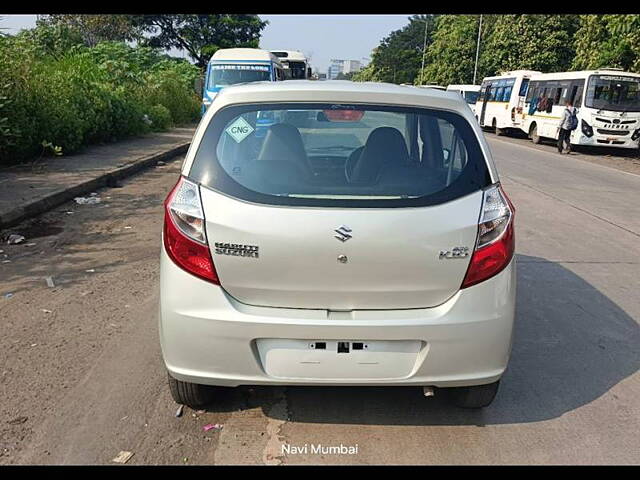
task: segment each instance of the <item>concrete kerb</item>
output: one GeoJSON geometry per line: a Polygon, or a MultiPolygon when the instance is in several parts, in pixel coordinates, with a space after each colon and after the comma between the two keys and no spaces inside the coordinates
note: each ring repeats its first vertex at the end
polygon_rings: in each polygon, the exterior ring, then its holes
{"type": "Polygon", "coordinates": [[[13,226],[22,221],[50,210],[76,197],[93,191],[106,185],[111,181],[126,178],[141,170],[154,165],[159,161],[164,161],[187,152],[190,142],[186,142],[169,150],[144,157],[124,166],[115,168],[98,176],[51,193],[46,196],[19,206],[5,212],[0,212],[0,230],[13,226]]]}

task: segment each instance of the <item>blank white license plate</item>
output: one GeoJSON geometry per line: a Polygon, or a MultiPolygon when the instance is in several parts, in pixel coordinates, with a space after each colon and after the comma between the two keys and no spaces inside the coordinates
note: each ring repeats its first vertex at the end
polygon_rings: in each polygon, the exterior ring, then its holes
{"type": "Polygon", "coordinates": [[[420,352],[424,345],[423,341],[413,340],[394,340],[390,341],[378,340],[372,341],[347,339],[343,340],[327,340],[257,339],[256,343],[264,370],[269,376],[286,379],[331,380],[346,380],[395,379],[409,377],[413,371],[420,352]]]}

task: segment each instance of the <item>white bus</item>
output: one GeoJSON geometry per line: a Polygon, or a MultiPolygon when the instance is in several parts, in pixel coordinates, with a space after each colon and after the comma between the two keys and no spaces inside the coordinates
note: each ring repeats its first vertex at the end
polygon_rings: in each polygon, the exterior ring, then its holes
{"type": "Polygon", "coordinates": [[[272,54],[279,58],[285,70],[285,75],[286,79],[310,79],[312,75],[312,71],[308,61],[304,54],[302,52],[295,50],[271,50],[272,54]]]}
{"type": "Polygon", "coordinates": [[[522,113],[529,80],[532,75],[540,74],[542,72],[529,70],[517,70],[504,73],[498,76],[484,78],[481,85],[480,94],[473,109],[481,126],[493,128],[497,135],[503,135],[507,129],[520,129],[523,119],[522,113]]]}
{"type": "Polygon", "coordinates": [[[536,75],[531,77],[526,97],[524,113],[525,118],[521,128],[537,144],[543,137],[557,140],[559,123],[567,101],[571,100],[578,111],[578,127],[571,135],[570,140],[573,145],[611,146],[623,148],[638,148],[640,136],[640,74],[631,73],[613,69],[553,73],[536,75]]]}
{"type": "Polygon", "coordinates": [[[453,84],[447,86],[446,91],[453,91],[459,93],[465,100],[469,105],[473,105],[476,103],[480,93],[481,85],[463,84],[453,84]]]}

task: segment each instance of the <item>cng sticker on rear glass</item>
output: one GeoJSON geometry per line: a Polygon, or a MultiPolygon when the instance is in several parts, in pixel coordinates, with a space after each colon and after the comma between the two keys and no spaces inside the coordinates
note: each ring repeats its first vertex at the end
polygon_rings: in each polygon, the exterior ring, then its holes
{"type": "Polygon", "coordinates": [[[226,132],[238,143],[242,142],[244,139],[254,131],[254,128],[242,117],[240,117],[235,121],[228,127],[227,126],[226,132]]]}

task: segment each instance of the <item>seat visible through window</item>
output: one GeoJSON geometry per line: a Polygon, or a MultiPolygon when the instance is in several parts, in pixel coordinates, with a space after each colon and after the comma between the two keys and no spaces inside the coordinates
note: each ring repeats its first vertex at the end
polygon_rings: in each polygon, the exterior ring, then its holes
{"type": "Polygon", "coordinates": [[[396,128],[388,127],[378,127],[371,132],[368,137],[361,154],[354,167],[351,176],[351,181],[357,183],[370,183],[375,182],[382,168],[385,164],[392,163],[396,165],[405,165],[409,164],[409,155],[405,140],[401,133],[396,128]]]}

